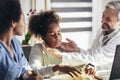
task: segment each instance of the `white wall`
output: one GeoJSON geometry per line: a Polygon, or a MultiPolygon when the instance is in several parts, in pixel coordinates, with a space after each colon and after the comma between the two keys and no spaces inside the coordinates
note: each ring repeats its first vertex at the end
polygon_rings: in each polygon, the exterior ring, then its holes
{"type": "Polygon", "coordinates": [[[45,0],[20,0],[21,4],[21,6],[23,10],[24,13],[28,13],[30,9],[33,9],[34,7],[34,6],[33,2],[37,2],[35,3],[36,9],[37,11],[44,10],[45,4],[44,6],[45,0]]]}
{"type": "MultiPolygon", "coordinates": [[[[91,40],[88,42],[92,43],[93,39],[94,39],[97,32],[100,27],[101,29],[101,22],[102,14],[106,4],[110,1],[114,1],[112,0],[93,0],[94,4],[93,2],[93,14],[92,12],[93,19],[93,23],[92,24],[93,28],[91,40]]],[[[26,15],[32,7],[32,2],[35,1],[35,0],[20,0],[23,11],[25,15],[26,20],[27,19],[27,15],[26,15]]],[[[36,9],[39,13],[40,10],[44,10],[45,8],[45,0],[36,0],[36,8],[36,9]]],[[[26,32],[27,24],[25,27],[24,35],[21,37],[20,38],[21,42],[24,38],[24,36],[26,32]]],[[[47,6],[48,4],[47,9],[49,9],[50,3],[49,5],[50,1],[51,0],[46,0],[47,2],[47,6]]]]}
{"type": "Polygon", "coordinates": [[[31,8],[32,10],[34,5],[33,2],[36,1],[36,6],[35,4],[37,12],[41,11],[39,10],[44,10],[45,4],[44,6],[45,0],[20,0],[21,6],[22,9],[25,17],[25,26],[23,36],[18,36],[18,37],[21,43],[23,39],[24,41],[25,35],[27,32],[28,18],[30,16],[27,16],[27,12],[28,13],[31,8]]]}
{"type": "MultiPolygon", "coordinates": [[[[32,7],[31,6],[31,0],[20,0],[21,6],[22,9],[25,17],[25,21],[27,17],[27,14],[32,7]]],[[[20,41],[21,43],[22,41],[22,39],[23,41],[26,33],[26,31],[27,27],[25,25],[23,36],[18,36],[18,37],[20,41]]]]}
{"type": "Polygon", "coordinates": [[[103,3],[102,1],[104,0],[93,0],[93,10],[92,8],[93,12],[92,14],[93,18],[92,29],[92,36],[90,45],[91,47],[92,42],[96,36],[98,30],[101,26],[101,22],[102,12],[102,7],[101,7],[103,3]]]}
{"type": "Polygon", "coordinates": [[[36,10],[38,11],[46,9],[45,8],[45,0],[36,0],[36,10]]]}

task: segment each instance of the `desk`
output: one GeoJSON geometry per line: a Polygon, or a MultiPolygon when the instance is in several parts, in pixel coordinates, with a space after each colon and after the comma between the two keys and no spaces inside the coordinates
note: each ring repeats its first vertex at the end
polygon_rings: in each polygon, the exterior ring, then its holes
{"type": "MultiPolygon", "coordinates": [[[[75,80],[77,79],[73,79],[69,76],[70,75],[64,74],[60,75],[56,75],[52,77],[49,79],[43,79],[46,80],[75,80]]],[[[88,80],[93,80],[93,78],[89,76],[89,78],[84,76],[84,77],[78,79],[76,80],[88,80]]],[[[95,78],[94,80],[96,80],[95,78]]]]}
{"type": "Polygon", "coordinates": [[[48,79],[43,79],[46,80],[72,80],[70,76],[67,74],[64,74],[60,75],[56,75],[48,79]]]}
{"type": "MultiPolygon", "coordinates": [[[[67,74],[62,74],[60,75],[56,75],[48,79],[43,79],[46,80],[74,80],[67,74]]],[[[103,79],[104,80],[109,80],[110,70],[105,70],[103,71],[97,71],[96,75],[103,79]]],[[[83,80],[93,80],[93,78],[91,79],[87,79],[89,78],[83,80]]],[[[79,80],[80,80],[80,79],[79,78],[79,80]]]]}
{"type": "Polygon", "coordinates": [[[57,75],[50,78],[50,80],[72,80],[72,78],[67,74],[63,74],[61,75],[57,75]]]}

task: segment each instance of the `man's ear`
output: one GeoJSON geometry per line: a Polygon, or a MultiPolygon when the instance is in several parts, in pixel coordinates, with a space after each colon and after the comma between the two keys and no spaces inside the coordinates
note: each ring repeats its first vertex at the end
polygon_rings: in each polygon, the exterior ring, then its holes
{"type": "Polygon", "coordinates": [[[13,28],[15,28],[17,24],[16,22],[12,21],[12,24],[11,24],[13,28]]]}

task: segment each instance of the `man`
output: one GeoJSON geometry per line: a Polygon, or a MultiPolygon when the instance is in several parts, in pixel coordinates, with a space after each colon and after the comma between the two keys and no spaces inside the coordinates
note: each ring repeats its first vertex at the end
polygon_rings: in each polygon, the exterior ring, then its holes
{"type": "Polygon", "coordinates": [[[101,34],[97,35],[97,36],[93,43],[92,47],[88,50],[86,51],[78,47],[75,43],[75,42],[69,39],[67,39],[68,41],[67,43],[63,43],[61,46],[62,49],[67,51],[74,52],[74,54],[64,54],[62,57],[64,62],[66,62],[73,65],[74,64],[80,65],[88,63],[91,63],[98,67],[96,68],[99,70],[111,70],[112,65],[114,56],[115,54],[115,50],[117,45],[120,44],[120,1],[112,1],[107,4],[105,9],[103,13],[102,22],[101,20],[102,24],[102,28],[103,30],[101,34]]]}

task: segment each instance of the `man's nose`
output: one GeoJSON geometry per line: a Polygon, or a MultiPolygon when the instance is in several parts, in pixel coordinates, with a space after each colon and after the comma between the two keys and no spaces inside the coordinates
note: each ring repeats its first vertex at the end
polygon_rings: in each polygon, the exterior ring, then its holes
{"type": "Polygon", "coordinates": [[[102,17],[101,23],[105,23],[105,21],[102,17]]]}
{"type": "Polygon", "coordinates": [[[106,23],[106,19],[103,17],[101,21],[101,23],[106,23]]]}

